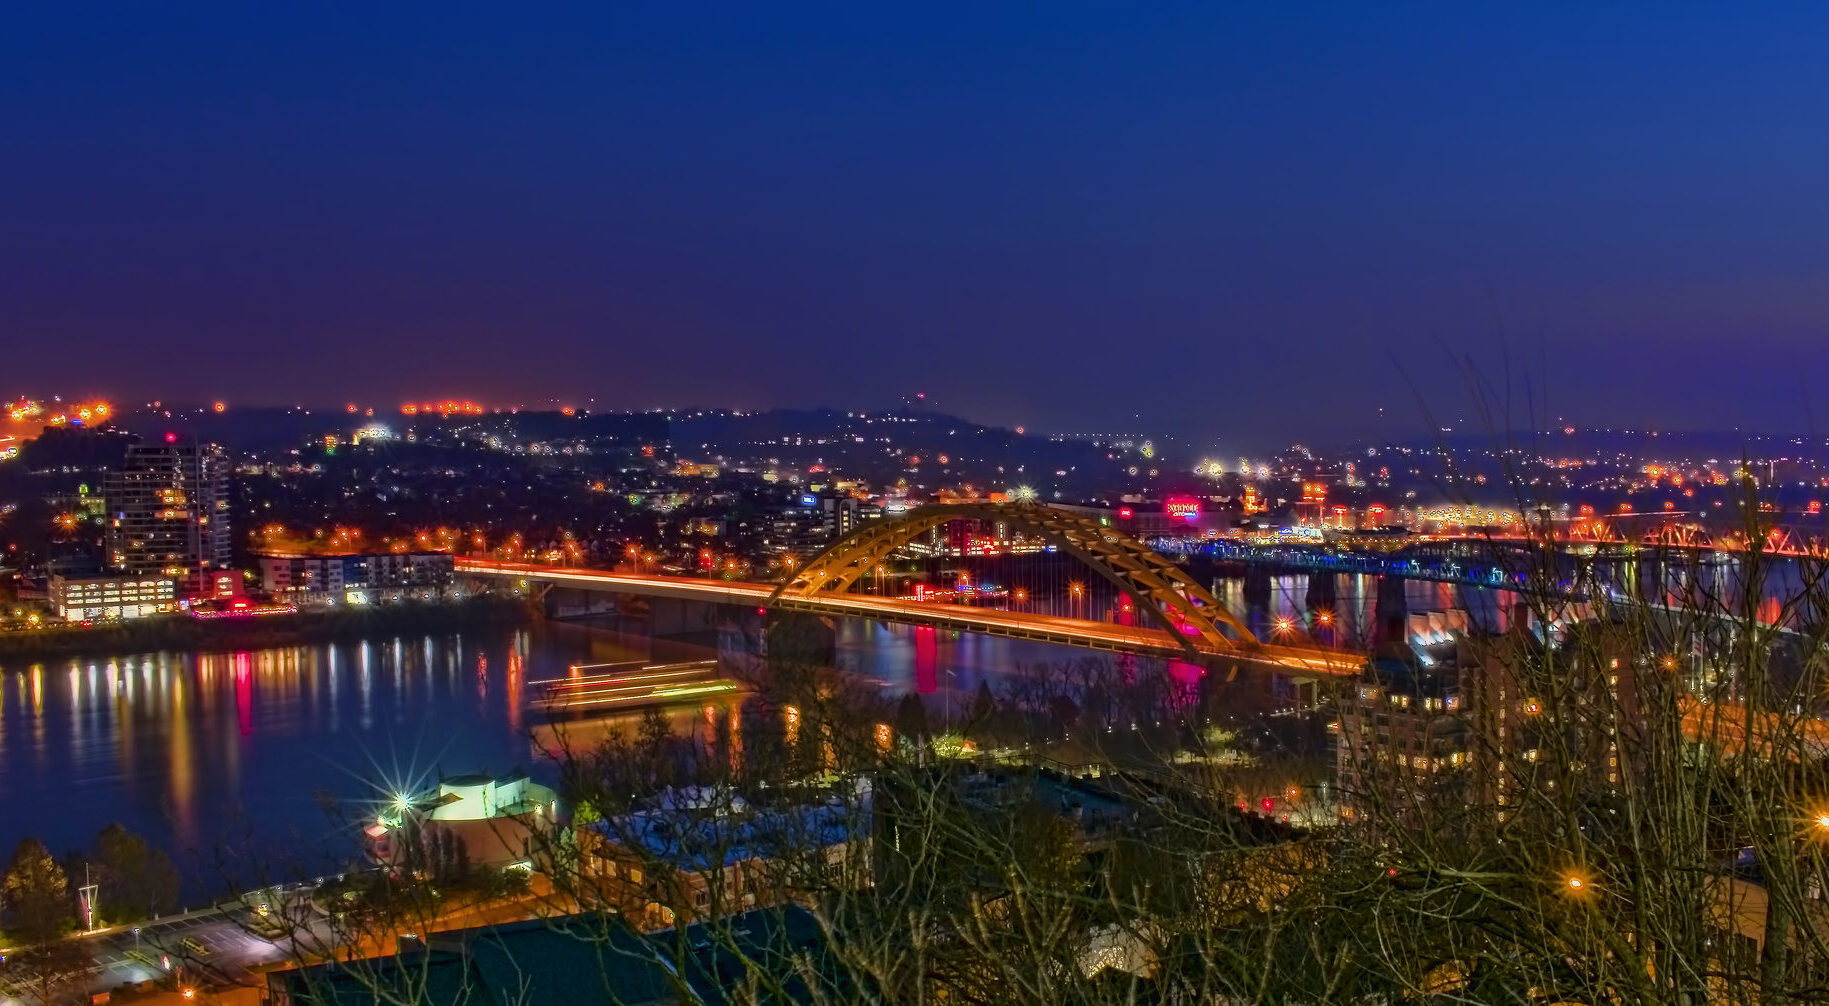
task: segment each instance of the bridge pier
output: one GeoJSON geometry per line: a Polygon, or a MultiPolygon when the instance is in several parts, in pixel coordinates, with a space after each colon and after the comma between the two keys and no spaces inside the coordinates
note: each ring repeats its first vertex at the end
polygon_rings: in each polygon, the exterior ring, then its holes
{"type": "Polygon", "coordinates": [[[1324,687],[1318,677],[1252,667],[1237,659],[1218,657],[1204,661],[1197,691],[1197,717],[1202,723],[1235,726],[1261,722],[1264,717],[1275,713],[1317,708],[1324,687]]]}
{"type": "Polygon", "coordinates": [[[770,666],[796,665],[803,668],[826,669],[835,666],[837,640],[835,623],[831,618],[802,612],[774,611],[765,616],[765,659],[770,666]]]}
{"type": "Polygon", "coordinates": [[[656,664],[708,659],[715,655],[720,672],[754,680],[764,676],[773,666],[788,665],[821,670],[835,666],[837,639],[835,625],[830,617],[800,612],[770,612],[758,607],[688,602],[655,602],[650,614],[651,658],[656,664]]]}
{"type": "Polygon", "coordinates": [[[1404,580],[1396,576],[1382,575],[1377,578],[1377,594],[1374,611],[1374,630],[1372,636],[1373,647],[1405,643],[1407,635],[1406,628],[1408,609],[1404,580]]]}
{"type": "Polygon", "coordinates": [[[718,624],[717,658],[719,670],[722,675],[751,680],[758,679],[766,669],[768,618],[764,610],[758,607],[726,605],[721,608],[718,624]]]}
{"type": "Polygon", "coordinates": [[[718,655],[720,643],[719,620],[721,604],[656,597],[649,602],[650,661],[656,665],[712,659],[718,655]]]}
{"type": "Polygon", "coordinates": [[[620,609],[616,595],[604,592],[574,589],[553,585],[542,592],[538,598],[545,618],[556,620],[618,614],[620,609]]]}
{"type": "Polygon", "coordinates": [[[1270,610],[1273,593],[1273,580],[1271,568],[1263,566],[1253,565],[1246,568],[1243,587],[1243,595],[1248,610],[1253,616],[1267,614],[1270,610]]]}

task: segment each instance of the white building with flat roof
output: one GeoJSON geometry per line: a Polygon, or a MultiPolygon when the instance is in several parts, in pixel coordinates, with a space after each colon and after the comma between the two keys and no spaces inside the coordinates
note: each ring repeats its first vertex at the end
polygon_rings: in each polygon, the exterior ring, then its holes
{"type": "Polygon", "coordinates": [[[151,575],[117,575],[86,578],[51,577],[47,597],[55,615],[67,621],[96,621],[126,619],[171,613],[178,610],[176,581],[171,577],[151,575]]]}

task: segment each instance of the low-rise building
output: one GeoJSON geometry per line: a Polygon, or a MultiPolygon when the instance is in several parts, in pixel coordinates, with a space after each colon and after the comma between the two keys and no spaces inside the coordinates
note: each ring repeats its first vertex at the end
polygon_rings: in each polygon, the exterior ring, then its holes
{"type": "Polygon", "coordinates": [[[453,586],[455,579],[453,555],[440,552],[410,552],[402,553],[331,554],[269,553],[256,556],[263,589],[276,596],[289,596],[304,601],[366,603],[397,598],[413,591],[443,592],[453,586]]]}
{"type": "Polygon", "coordinates": [[[177,583],[173,578],[159,575],[122,575],[74,578],[56,575],[49,580],[48,599],[54,615],[67,621],[93,621],[127,619],[172,613],[178,610],[177,583]]]}
{"type": "Polygon", "coordinates": [[[360,581],[364,574],[358,563],[360,556],[342,555],[317,556],[286,553],[258,555],[256,559],[263,589],[271,594],[318,594],[340,598],[353,578],[357,581],[354,586],[365,586],[360,581]]]}
{"type": "Polygon", "coordinates": [[[870,815],[869,799],[769,808],[754,808],[734,794],[706,787],[670,791],[646,809],[578,826],[580,886],[646,930],[792,901],[798,890],[863,887],[869,883],[870,858],[865,843],[870,815]]]}
{"type": "Polygon", "coordinates": [[[551,788],[532,782],[524,772],[497,779],[484,775],[457,776],[441,781],[436,795],[404,796],[365,829],[372,859],[398,867],[411,867],[412,850],[430,848],[434,839],[461,844],[468,864],[483,867],[533,866],[556,835],[557,795],[551,788]]]}

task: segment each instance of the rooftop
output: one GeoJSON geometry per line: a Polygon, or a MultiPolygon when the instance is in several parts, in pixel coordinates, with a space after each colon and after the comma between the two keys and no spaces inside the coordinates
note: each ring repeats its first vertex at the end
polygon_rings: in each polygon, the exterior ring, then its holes
{"type": "Polygon", "coordinates": [[[433,935],[425,946],[409,943],[393,956],[271,973],[267,981],[273,1002],[290,1006],[360,1006],[405,1001],[441,1006],[583,1006],[614,1003],[623,1006],[691,1001],[723,1006],[741,989],[744,1000],[793,1005],[813,1001],[806,975],[830,969],[805,969],[794,966],[824,957],[819,924],[803,909],[789,907],[755,911],[682,929],[637,934],[618,917],[590,914],[481,927],[433,935]],[[768,961],[780,967],[778,992],[768,983],[750,984],[758,961],[768,961]]]}
{"type": "Polygon", "coordinates": [[[869,798],[856,805],[835,799],[825,803],[759,810],[735,802],[724,807],[696,806],[677,802],[597,821],[591,826],[609,841],[680,869],[696,872],[749,860],[777,858],[794,851],[826,848],[844,843],[868,827],[869,798]]]}

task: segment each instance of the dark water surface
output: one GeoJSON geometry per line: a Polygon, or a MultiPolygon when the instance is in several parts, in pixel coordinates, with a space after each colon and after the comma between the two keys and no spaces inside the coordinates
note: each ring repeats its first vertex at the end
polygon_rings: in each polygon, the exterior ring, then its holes
{"type": "MultiPolygon", "coordinates": [[[[38,836],[57,854],[83,847],[108,823],[118,821],[174,854],[196,876],[194,895],[209,889],[213,874],[246,875],[251,865],[329,869],[355,850],[353,818],[394,790],[423,788],[442,775],[527,769],[540,777],[553,771],[536,753],[528,704],[540,680],[561,676],[571,664],[647,658],[645,639],[620,632],[558,623],[520,628],[214,653],[166,652],[0,664],[0,855],[25,835],[38,836]]],[[[919,691],[942,703],[1009,668],[1088,658],[1089,653],[986,637],[848,621],[840,633],[839,663],[893,691],[919,691]]]]}
{"type": "Polygon", "coordinates": [[[346,824],[327,812],[330,801],[356,812],[385,789],[433,780],[440,774],[533,767],[523,718],[528,682],[558,675],[573,661],[626,659],[615,637],[566,626],[533,627],[215,653],[169,652],[0,664],[0,847],[34,834],[58,853],[84,846],[108,822],[118,821],[184,858],[272,856],[283,850],[289,863],[317,851],[345,856],[353,847],[346,824]]]}
{"type": "MultiPolygon", "coordinates": [[[[598,628],[549,623],[525,627],[218,653],[169,652],[0,663],[0,855],[26,834],[40,837],[56,854],[82,847],[104,826],[116,820],[177,855],[205,882],[224,853],[241,863],[228,871],[243,876],[250,863],[333,864],[355,850],[352,820],[327,813],[328,804],[354,815],[395,789],[423,787],[442,774],[507,772],[518,767],[546,776],[530,738],[528,700],[541,679],[558,677],[571,663],[645,659],[648,644],[640,637],[598,628]]],[[[849,620],[839,625],[837,664],[892,693],[916,692],[935,705],[969,700],[981,681],[1076,661],[1122,658],[1007,639],[849,620]]],[[[1253,620],[1299,614],[1307,577],[1278,577],[1267,611],[1252,612],[1253,620]]],[[[1342,577],[1341,615],[1354,623],[1369,615],[1369,584],[1342,577]]],[[[1420,610],[1465,604],[1452,588],[1416,583],[1411,604],[1420,610]]],[[[1191,679],[1199,669],[1171,664],[1170,672],[1191,679]]]]}

